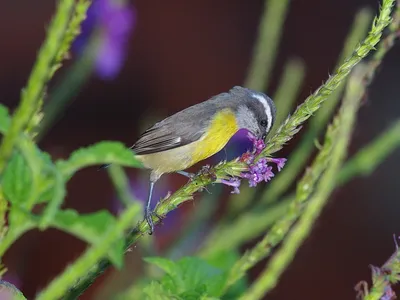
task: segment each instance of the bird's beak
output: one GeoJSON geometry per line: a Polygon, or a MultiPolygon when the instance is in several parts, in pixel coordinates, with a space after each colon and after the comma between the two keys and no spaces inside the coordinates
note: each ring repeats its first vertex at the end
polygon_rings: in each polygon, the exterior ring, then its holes
{"type": "Polygon", "coordinates": [[[261,137],[263,141],[265,141],[267,134],[265,133],[263,133],[261,137]]]}

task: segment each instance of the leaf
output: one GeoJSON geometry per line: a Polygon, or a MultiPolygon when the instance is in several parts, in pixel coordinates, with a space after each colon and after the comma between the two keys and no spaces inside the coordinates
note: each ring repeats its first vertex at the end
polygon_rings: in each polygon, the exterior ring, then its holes
{"type": "Polygon", "coordinates": [[[14,204],[20,204],[27,200],[30,192],[31,192],[31,186],[32,178],[30,169],[22,155],[18,152],[14,151],[12,156],[8,163],[3,175],[2,182],[3,189],[5,196],[7,200],[14,204]]]}
{"type": "Polygon", "coordinates": [[[144,295],[146,295],[146,300],[167,300],[171,299],[178,300],[184,300],[184,298],[178,296],[167,289],[160,283],[155,281],[152,281],[152,282],[144,287],[143,290],[144,295]]]}
{"type": "MultiPolygon", "coordinates": [[[[229,273],[232,267],[237,261],[241,257],[238,251],[227,250],[227,251],[214,252],[213,254],[207,256],[206,261],[211,265],[223,271],[227,274],[229,273]]],[[[229,299],[238,299],[246,290],[248,286],[247,279],[246,277],[243,277],[230,287],[224,294],[224,298],[229,299]]]]}
{"type": "Polygon", "coordinates": [[[181,267],[183,279],[184,279],[185,285],[189,290],[191,286],[192,287],[201,287],[205,284],[207,295],[212,296],[219,296],[222,294],[225,281],[226,281],[227,275],[217,268],[209,264],[205,261],[199,258],[193,257],[183,257],[179,262],[179,266],[181,267]]]}
{"type": "MultiPolygon", "coordinates": [[[[115,225],[116,221],[115,217],[110,213],[108,211],[104,210],[89,214],[79,214],[74,210],[69,209],[58,211],[52,221],[52,226],[62,230],[71,234],[87,242],[94,245],[101,240],[105,232],[115,225]]],[[[121,268],[123,264],[124,254],[124,241],[121,240],[113,246],[108,253],[108,257],[116,267],[121,268]]]]}
{"type": "Polygon", "coordinates": [[[144,260],[145,261],[158,267],[168,274],[172,276],[175,276],[176,273],[179,272],[177,264],[173,261],[169,259],[161,257],[145,257],[144,260]]]}
{"type": "MultiPolygon", "coordinates": [[[[7,165],[2,178],[2,184],[5,196],[11,203],[21,205],[28,209],[32,209],[33,205],[44,201],[43,196],[44,186],[52,187],[47,182],[54,177],[48,170],[55,169],[55,168],[48,153],[40,151],[33,142],[25,138],[21,138],[18,143],[20,151],[14,151],[10,160],[7,165]]],[[[51,199],[50,196],[47,200],[51,199]]]]}
{"type": "Polygon", "coordinates": [[[104,141],[88,147],[79,149],[73,152],[68,160],[61,160],[57,162],[57,166],[64,176],[68,178],[73,174],[80,169],[93,165],[108,164],[113,163],[131,167],[139,168],[143,167],[141,163],[135,156],[132,150],[126,147],[121,143],[108,141],[104,141]]]}
{"type": "Polygon", "coordinates": [[[3,105],[0,104],[0,133],[4,134],[8,129],[11,121],[8,110],[8,108],[3,105]]]}
{"type": "Polygon", "coordinates": [[[223,292],[224,284],[227,278],[227,272],[223,272],[199,258],[195,257],[185,257],[176,262],[166,259],[158,257],[154,257],[144,259],[148,262],[157,265],[167,273],[161,280],[161,283],[164,287],[186,299],[198,299],[202,296],[210,296],[219,297],[223,292]]]}

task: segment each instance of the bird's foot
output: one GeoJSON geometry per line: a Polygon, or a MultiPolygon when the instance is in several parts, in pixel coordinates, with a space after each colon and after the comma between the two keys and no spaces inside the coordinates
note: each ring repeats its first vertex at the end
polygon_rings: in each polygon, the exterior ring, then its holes
{"type": "Polygon", "coordinates": [[[147,222],[149,226],[149,235],[152,235],[154,231],[154,227],[153,216],[154,214],[161,222],[163,219],[163,217],[159,215],[154,211],[150,211],[150,209],[146,209],[145,212],[145,219],[147,222]]]}

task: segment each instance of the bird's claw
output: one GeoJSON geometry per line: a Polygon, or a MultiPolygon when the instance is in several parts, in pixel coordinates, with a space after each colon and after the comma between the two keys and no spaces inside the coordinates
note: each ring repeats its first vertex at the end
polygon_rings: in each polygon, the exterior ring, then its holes
{"type": "Polygon", "coordinates": [[[152,217],[154,214],[160,221],[164,218],[162,216],[158,215],[155,211],[151,211],[148,209],[146,209],[145,214],[145,219],[147,222],[149,226],[149,235],[152,235],[154,231],[154,223],[152,217]]]}
{"type": "Polygon", "coordinates": [[[154,231],[154,224],[152,218],[152,212],[148,209],[146,209],[145,214],[145,219],[147,222],[149,226],[149,235],[152,235],[154,231]]]}

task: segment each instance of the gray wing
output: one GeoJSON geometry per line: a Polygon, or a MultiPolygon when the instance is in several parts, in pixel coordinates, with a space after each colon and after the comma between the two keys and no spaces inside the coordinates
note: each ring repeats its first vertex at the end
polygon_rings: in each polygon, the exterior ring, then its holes
{"type": "Polygon", "coordinates": [[[214,97],[212,99],[190,107],[175,114],[154,125],[143,133],[132,147],[133,151],[138,155],[155,153],[183,146],[198,140],[205,132],[209,124],[212,117],[215,113],[217,106],[214,102],[214,97]]]}

